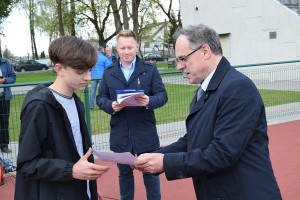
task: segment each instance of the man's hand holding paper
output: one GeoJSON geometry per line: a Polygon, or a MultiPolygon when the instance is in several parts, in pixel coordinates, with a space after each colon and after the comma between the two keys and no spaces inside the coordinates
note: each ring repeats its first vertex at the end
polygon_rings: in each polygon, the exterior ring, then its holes
{"type": "Polygon", "coordinates": [[[164,154],[158,153],[144,153],[139,156],[134,163],[135,168],[144,173],[154,173],[154,174],[158,173],[162,173],[164,170],[163,162],[164,156],[164,154]]]}
{"type": "Polygon", "coordinates": [[[125,106],[146,106],[149,102],[149,98],[148,96],[144,94],[144,90],[118,90],[116,91],[117,95],[117,103],[121,104],[125,106]]]}

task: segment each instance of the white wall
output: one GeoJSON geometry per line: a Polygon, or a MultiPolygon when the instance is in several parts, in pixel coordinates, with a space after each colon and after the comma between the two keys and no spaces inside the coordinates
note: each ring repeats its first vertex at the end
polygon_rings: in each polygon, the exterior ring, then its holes
{"type": "Polygon", "coordinates": [[[196,24],[200,23],[208,25],[215,29],[221,36],[224,54],[230,61],[234,65],[281,61],[296,60],[300,60],[300,16],[281,4],[276,0],[180,0],[183,24],[183,26],[190,24],[196,24]],[[269,32],[276,32],[277,39],[269,39],[269,32]]]}

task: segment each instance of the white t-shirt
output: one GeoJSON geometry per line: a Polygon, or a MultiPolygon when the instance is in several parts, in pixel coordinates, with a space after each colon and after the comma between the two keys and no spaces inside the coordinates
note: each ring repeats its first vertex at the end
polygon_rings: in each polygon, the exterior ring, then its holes
{"type": "MultiPolygon", "coordinates": [[[[80,125],[78,113],[74,98],[72,97],[70,98],[55,91],[51,89],[50,90],[53,94],[58,102],[62,105],[66,112],[71,125],[73,135],[76,146],[78,152],[81,157],[84,155],[83,149],[83,145],[82,136],[80,129],[80,125]]],[[[87,193],[89,197],[90,199],[91,197],[91,195],[89,185],[89,181],[87,181],[87,193]]]]}

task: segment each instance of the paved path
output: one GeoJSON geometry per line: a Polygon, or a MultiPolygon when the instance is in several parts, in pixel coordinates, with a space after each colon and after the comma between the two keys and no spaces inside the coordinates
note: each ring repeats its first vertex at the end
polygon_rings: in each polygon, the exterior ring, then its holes
{"type": "MultiPolygon", "coordinates": [[[[300,155],[299,157],[300,151],[300,120],[272,125],[269,126],[270,152],[273,167],[282,195],[283,199],[290,200],[298,200],[300,195],[300,155]]],[[[161,182],[162,200],[182,200],[180,199],[192,200],[196,199],[191,179],[187,179],[172,181],[167,181],[164,174],[160,174],[160,178],[161,182]]],[[[104,196],[106,200],[114,200],[119,199],[118,172],[116,165],[97,160],[97,163],[110,166],[110,170],[99,179],[98,180],[98,187],[104,196]]],[[[14,194],[14,187],[15,179],[13,175],[6,175],[5,180],[5,184],[0,187],[1,200],[13,200],[14,194]]],[[[146,200],[145,190],[143,184],[142,174],[136,171],[135,174],[135,200],[146,200]]]]}

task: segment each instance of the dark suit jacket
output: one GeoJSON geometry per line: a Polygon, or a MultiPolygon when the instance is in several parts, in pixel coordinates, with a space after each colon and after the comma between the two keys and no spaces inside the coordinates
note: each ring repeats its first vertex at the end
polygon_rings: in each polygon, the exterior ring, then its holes
{"type": "Polygon", "coordinates": [[[136,62],[135,69],[130,77],[129,81],[127,82],[120,68],[120,63],[116,62],[105,70],[103,76],[99,89],[99,94],[97,97],[97,105],[106,112],[111,115],[110,128],[111,126],[110,139],[110,149],[115,152],[124,152],[129,151],[137,154],[154,150],[159,147],[159,140],[156,127],[156,121],[154,113],[154,109],[163,106],[167,101],[167,94],[161,78],[157,69],[153,64],[143,61],[136,56],[136,62]],[[116,113],[112,108],[112,102],[116,100],[116,90],[123,90],[126,89],[143,89],[145,94],[149,96],[150,100],[150,104],[146,107],[126,107],[116,113]]]}
{"type": "Polygon", "coordinates": [[[264,104],[257,89],[251,80],[229,65],[231,64],[223,57],[220,62],[208,86],[206,93],[196,102],[194,97],[190,107],[190,112],[186,120],[187,134],[171,145],[161,149],[157,152],[165,153],[164,160],[164,168],[167,179],[171,180],[192,177],[197,198],[203,200],[212,200],[216,199],[223,200],[273,200],[281,199],[280,192],[273,172],[269,155],[266,117],[264,104]]]}

